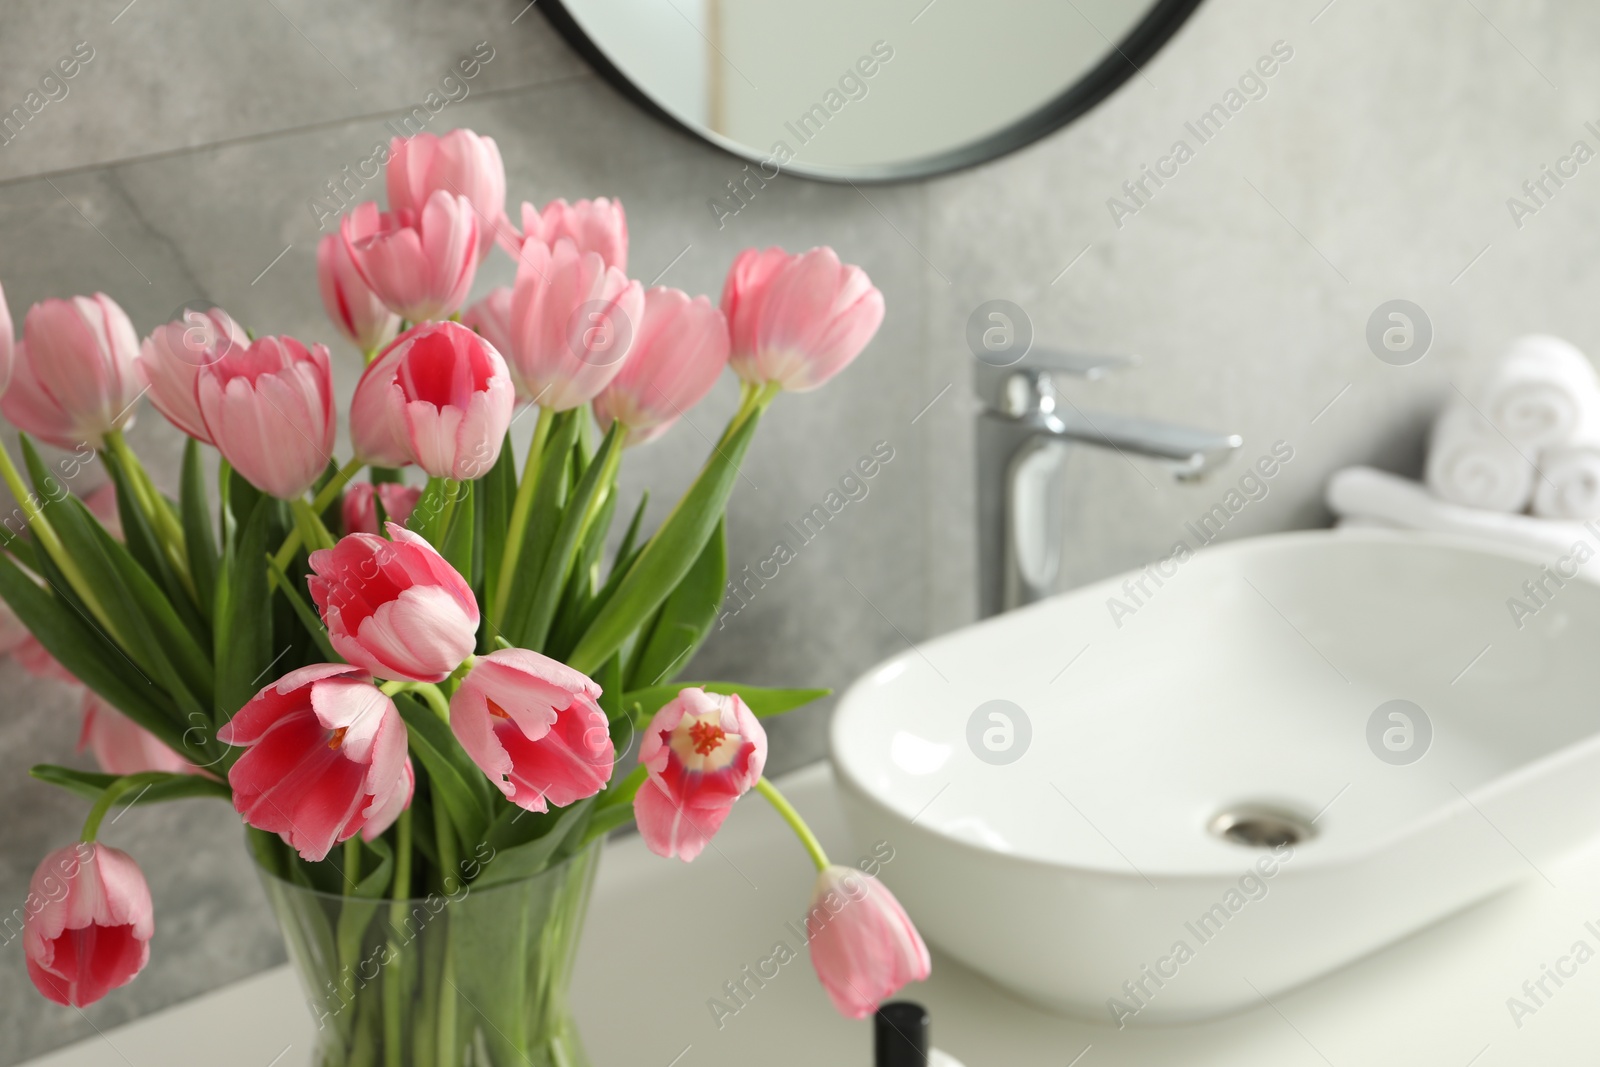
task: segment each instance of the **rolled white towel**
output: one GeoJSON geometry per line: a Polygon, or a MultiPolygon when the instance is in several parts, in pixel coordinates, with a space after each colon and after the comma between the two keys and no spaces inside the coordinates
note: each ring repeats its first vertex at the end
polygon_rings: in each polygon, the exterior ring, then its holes
{"type": "Polygon", "coordinates": [[[1512,443],[1522,449],[1538,449],[1568,442],[1600,402],[1600,386],[1593,365],[1573,344],[1549,335],[1527,335],[1517,339],[1505,355],[1490,367],[1475,390],[1475,404],[1512,443]]]}
{"type": "Polygon", "coordinates": [[[1539,516],[1555,519],[1586,519],[1600,516],[1600,418],[1592,414],[1570,442],[1545,449],[1539,456],[1539,477],[1535,486],[1532,511],[1539,516]]]}
{"type": "Polygon", "coordinates": [[[1459,535],[1531,550],[1553,557],[1566,556],[1579,541],[1587,543],[1596,556],[1583,565],[1585,573],[1600,578],[1600,524],[1545,519],[1487,511],[1453,504],[1434,497],[1422,484],[1367,467],[1350,467],[1333,474],[1325,490],[1326,504],[1339,516],[1383,521],[1405,529],[1459,535]]]}
{"type": "Polygon", "coordinates": [[[1523,512],[1532,497],[1536,473],[1533,462],[1465,402],[1450,405],[1436,419],[1431,433],[1425,476],[1428,488],[1438,497],[1451,503],[1501,512],[1523,512]]]}

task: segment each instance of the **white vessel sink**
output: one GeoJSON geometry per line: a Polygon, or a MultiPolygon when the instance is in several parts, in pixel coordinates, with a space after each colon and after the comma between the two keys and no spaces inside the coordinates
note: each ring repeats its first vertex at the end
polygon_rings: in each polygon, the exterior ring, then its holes
{"type": "Polygon", "coordinates": [[[1020,995],[1055,1010],[1121,1024],[1202,1019],[1258,1004],[1543,870],[1600,833],[1600,585],[1570,579],[1518,624],[1508,604],[1547,562],[1440,536],[1378,531],[1316,531],[1252,539],[1207,549],[1136,587],[1140,572],[1108,580],[928,642],[879,666],[847,691],[832,723],[832,750],[848,817],[863,844],[887,838],[898,858],[883,874],[929,940],[1020,995]],[[1280,819],[1307,837],[1278,850],[1228,839],[1213,824],[1228,812],[1242,816],[1241,837],[1274,831],[1254,814],[1280,819]],[[1135,609],[1113,619],[1108,597],[1135,609]]]}

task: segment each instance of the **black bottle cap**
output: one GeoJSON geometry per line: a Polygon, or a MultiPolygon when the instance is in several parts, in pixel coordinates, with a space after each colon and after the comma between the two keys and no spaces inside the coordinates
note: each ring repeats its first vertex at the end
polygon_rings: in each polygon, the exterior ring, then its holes
{"type": "Polygon", "coordinates": [[[875,1067],[927,1067],[929,1051],[929,1014],[922,1005],[908,1001],[895,1001],[880,1006],[875,1017],[875,1067]]]}

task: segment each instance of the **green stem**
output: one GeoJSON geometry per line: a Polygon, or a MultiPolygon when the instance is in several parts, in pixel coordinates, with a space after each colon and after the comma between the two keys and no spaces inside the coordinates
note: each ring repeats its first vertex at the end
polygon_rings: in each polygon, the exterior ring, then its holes
{"type": "Polygon", "coordinates": [[[132,789],[152,784],[170,777],[167,772],[146,772],[122,777],[107,786],[91,809],[85,821],[80,840],[85,843],[95,843],[101,823],[108,812],[118,799],[132,789]]]}
{"type": "Polygon", "coordinates": [[[500,569],[491,607],[491,626],[498,631],[502,621],[506,602],[509,598],[515,569],[518,561],[534,501],[538,470],[556,412],[547,407],[541,407],[533,436],[524,465],[508,528],[500,569]]]}
{"type": "Polygon", "coordinates": [[[800,840],[819,871],[823,870],[829,865],[829,861],[820,843],[796,810],[768,779],[761,777],[753,787],[767,799],[800,840]]]}
{"type": "Polygon", "coordinates": [[[614,489],[624,450],[620,440],[611,447],[605,456],[599,479],[598,488],[581,523],[575,545],[582,546],[609,496],[614,489]]]}
{"type": "Polygon", "coordinates": [[[440,718],[449,724],[449,702],[439,687],[432,683],[396,680],[383,683],[379,688],[382,692],[390,696],[403,692],[415,693],[423,698],[440,718]]]}
{"type": "Polygon", "coordinates": [[[347,881],[353,886],[359,884],[361,863],[360,859],[361,849],[361,843],[359,835],[349,838],[344,842],[343,849],[344,874],[347,881]]]}
{"type": "MultiPolygon", "coordinates": [[[[440,984],[438,991],[438,1009],[436,1039],[436,1067],[456,1067],[458,1061],[456,988],[453,979],[454,940],[448,920],[443,926],[441,935],[444,941],[438,961],[440,984]]],[[[452,892],[448,881],[453,874],[459,880],[461,876],[455,831],[449,820],[443,804],[435,797],[433,806],[440,871],[440,890],[447,897],[452,892]]]]}
{"type": "Polygon", "coordinates": [[[36,497],[23,481],[6,448],[0,446],[0,474],[22,509],[35,538],[97,620],[118,644],[126,646],[94,591],[72,557],[66,551],[58,535],[42,510],[36,497]]]}
{"type": "Polygon", "coordinates": [[[766,409],[782,390],[781,384],[769,383],[759,386],[746,382],[741,385],[741,395],[739,407],[715,447],[719,450],[724,447],[752,416],[766,409]]]}
{"type": "Polygon", "coordinates": [[[412,848],[412,812],[408,806],[399,816],[396,825],[396,858],[390,917],[389,960],[386,967],[384,982],[384,1043],[385,1067],[402,1067],[402,1016],[405,999],[405,969],[400,960],[401,949],[397,940],[399,930],[403,928],[407,916],[406,905],[410,893],[412,848]]]}
{"type": "MultiPolygon", "coordinates": [[[[358,458],[353,458],[339,469],[313,500],[310,506],[312,511],[319,517],[348,483],[351,478],[366,464],[358,458]]],[[[274,558],[280,568],[285,571],[303,542],[303,534],[298,523],[287,536],[274,558]]]]}
{"type": "Polygon", "coordinates": [[[302,541],[311,549],[334,548],[336,541],[323,524],[317,512],[301,498],[289,501],[291,510],[301,534],[302,541]]]}

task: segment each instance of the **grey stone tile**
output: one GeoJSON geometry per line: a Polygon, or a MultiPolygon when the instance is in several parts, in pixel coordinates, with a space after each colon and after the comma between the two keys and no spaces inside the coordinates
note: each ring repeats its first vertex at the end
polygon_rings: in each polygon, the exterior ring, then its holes
{"type": "Polygon", "coordinates": [[[505,91],[580,74],[586,69],[538,14],[515,0],[479,0],[447,5],[415,0],[324,5],[301,0],[203,4],[188,0],[109,0],[91,5],[62,5],[26,0],[7,5],[0,49],[0,114],[22,106],[29,119],[14,123],[0,152],[0,179],[78,167],[371,115],[393,117],[437,92],[439,101],[505,91]],[[40,87],[41,80],[82,41],[79,55],[92,57],[72,79],[40,87]],[[489,61],[471,79],[441,87],[442,82],[483,41],[489,61]]]}

